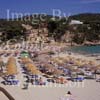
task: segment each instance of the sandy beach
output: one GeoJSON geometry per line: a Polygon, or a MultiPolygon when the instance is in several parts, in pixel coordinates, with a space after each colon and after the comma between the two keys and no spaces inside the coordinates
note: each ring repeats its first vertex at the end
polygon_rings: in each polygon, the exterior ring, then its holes
{"type": "MultiPolygon", "coordinates": [[[[100,83],[96,83],[95,81],[85,81],[83,89],[82,87],[78,88],[80,87],[65,87],[67,86],[63,87],[52,87],[54,86],[50,87],[32,87],[27,90],[23,90],[19,87],[11,86],[13,87],[7,86],[3,86],[15,99],[16,100],[59,100],[59,98],[65,95],[67,91],[69,91],[70,90],[75,98],[75,100],[99,100],[100,98],[100,83]]],[[[5,100],[6,100],[3,95],[0,95],[0,99],[1,98],[0,100],[5,100]]]]}
{"type": "MultiPolygon", "coordinates": [[[[73,82],[69,81],[66,85],[58,84],[53,84],[49,85],[49,84],[45,86],[41,87],[43,86],[35,86],[35,87],[30,84],[29,85],[28,89],[21,89],[23,88],[24,78],[23,78],[24,76],[21,71],[21,66],[18,62],[18,57],[15,57],[16,61],[17,69],[18,71],[17,78],[20,82],[17,87],[17,85],[13,86],[12,84],[12,86],[8,85],[4,85],[0,83],[0,88],[1,87],[2,87],[8,91],[14,98],[16,100],[60,100],[61,97],[65,96],[65,95],[68,91],[72,91],[71,92],[74,98],[73,100],[99,100],[100,98],[100,93],[99,95],[100,89],[100,83],[95,80],[85,80],[82,82],[73,82]],[[80,85],[79,86],[75,85],[75,86],[72,85],[76,83],[76,84],[80,85]],[[71,84],[72,86],[69,85],[71,84]]],[[[88,57],[85,55],[77,54],[73,53],[69,56],[73,58],[74,57],[75,59],[79,59],[88,61],[92,61],[97,65],[99,65],[100,63],[99,61],[96,61],[96,57],[91,57],[93,56],[88,57]]],[[[60,53],[56,55],[52,56],[53,58],[58,57],[65,57],[65,58],[70,55],[66,52],[66,53],[61,52],[63,53],[60,53]]],[[[8,100],[2,92],[0,92],[0,100],[8,100]]],[[[7,57],[2,56],[3,61],[6,63],[7,63],[9,56],[7,57]]],[[[0,78],[0,82],[2,81],[2,78],[0,78]]],[[[13,56],[13,55],[14,54],[10,55],[13,56]]]]}

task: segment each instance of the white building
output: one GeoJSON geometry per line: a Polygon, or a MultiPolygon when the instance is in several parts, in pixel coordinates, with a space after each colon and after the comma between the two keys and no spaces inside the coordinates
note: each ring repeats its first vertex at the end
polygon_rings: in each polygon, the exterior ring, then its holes
{"type": "Polygon", "coordinates": [[[82,24],[84,23],[78,20],[71,20],[70,25],[77,25],[82,24]]]}

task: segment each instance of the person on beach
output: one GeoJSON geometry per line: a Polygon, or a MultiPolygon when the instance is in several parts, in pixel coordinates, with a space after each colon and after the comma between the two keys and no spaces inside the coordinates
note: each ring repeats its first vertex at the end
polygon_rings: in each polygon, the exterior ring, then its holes
{"type": "Polygon", "coordinates": [[[69,90],[66,95],[60,98],[60,100],[75,100],[73,97],[71,92],[69,90]]]}

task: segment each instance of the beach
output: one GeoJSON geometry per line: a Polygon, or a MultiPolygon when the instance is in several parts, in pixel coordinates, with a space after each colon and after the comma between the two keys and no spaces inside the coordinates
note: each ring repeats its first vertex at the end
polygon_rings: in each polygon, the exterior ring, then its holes
{"type": "MultiPolygon", "coordinates": [[[[16,100],[24,100],[22,99],[27,100],[52,100],[50,99],[55,100],[59,100],[60,97],[64,96],[67,92],[68,91],[70,90],[75,97],[75,100],[99,100],[100,98],[100,94],[99,96],[100,90],[100,84],[95,82],[96,81],[85,81],[84,86],[84,88],[75,87],[71,88],[72,87],[52,87],[54,86],[50,87],[32,87],[27,90],[23,90],[19,87],[15,87],[5,86],[4,87],[15,99],[16,100]]],[[[2,98],[5,96],[0,96],[1,100],[7,100],[2,98]]]]}
{"type": "MultiPolygon", "coordinates": [[[[25,83],[25,79],[24,76],[25,76],[22,72],[22,68],[20,63],[19,62],[19,55],[15,56],[14,57],[14,51],[10,54],[11,58],[8,57],[10,56],[4,57],[6,56],[2,56],[3,61],[6,63],[8,62],[8,59],[15,59],[16,60],[16,64],[18,73],[17,74],[16,79],[19,80],[19,84],[17,85],[4,85],[0,83],[0,87],[3,87],[8,92],[12,95],[15,100],[47,100],[60,100],[61,97],[65,96],[68,91],[72,91],[71,92],[74,98],[74,100],[98,100],[100,97],[99,93],[100,91],[100,83],[95,80],[96,79],[91,79],[89,80],[87,79],[82,82],[75,82],[69,81],[65,84],[53,83],[47,83],[47,85],[33,85],[29,83],[28,87],[27,89],[23,89],[23,84],[25,83]]],[[[76,53],[71,52],[71,54],[70,55],[67,51],[65,52],[60,52],[56,53],[58,54],[52,55],[52,59],[54,59],[54,61],[59,58],[60,59],[69,57],[71,59],[75,61],[79,60],[80,61],[85,61],[85,63],[88,62],[92,61],[93,65],[99,65],[100,63],[97,59],[96,61],[96,57],[84,55],[76,53]]],[[[39,60],[43,60],[45,61],[46,57],[45,59],[46,55],[48,59],[47,53],[45,56],[43,51],[43,55],[39,56],[39,60]]],[[[0,94],[1,100],[7,100],[7,96],[6,98],[1,91],[0,94]]],[[[56,50],[54,49],[57,48],[57,45],[56,47],[52,48],[52,50],[56,50]]],[[[1,76],[0,81],[1,83],[3,80],[1,76]]],[[[48,47],[43,48],[43,49],[47,48],[46,50],[48,51],[48,47]]],[[[57,64],[59,61],[58,59],[57,64]]],[[[58,51],[60,51],[59,49],[58,51]]],[[[51,59],[50,57],[49,59],[51,59]]],[[[41,52],[42,54],[42,51],[41,52]]]]}

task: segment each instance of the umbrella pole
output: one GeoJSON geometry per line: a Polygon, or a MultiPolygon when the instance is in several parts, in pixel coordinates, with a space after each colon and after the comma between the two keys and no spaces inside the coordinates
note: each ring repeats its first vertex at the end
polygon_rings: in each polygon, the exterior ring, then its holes
{"type": "Polygon", "coordinates": [[[94,75],[95,73],[95,80],[96,78],[96,74],[97,70],[96,69],[94,75]]]}

